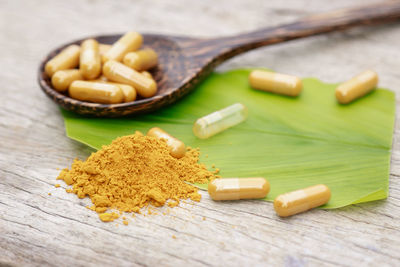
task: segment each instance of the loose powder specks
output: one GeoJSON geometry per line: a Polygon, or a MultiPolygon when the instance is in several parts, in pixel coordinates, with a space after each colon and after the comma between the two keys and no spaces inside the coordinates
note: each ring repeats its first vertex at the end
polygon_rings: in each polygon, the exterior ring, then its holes
{"type": "Polygon", "coordinates": [[[94,205],[89,208],[99,213],[101,221],[112,221],[120,216],[115,213],[109,213],[105,211],[113,209],[122,212],[139,212],[141,208],[149,205],[162,206],[166,203],[171,207],[178,205],[180,199],[191,199],[197,202],[202,198],[195,187],[186,183],[205,183],[215,178],[215,172],[208,171],[205,165],[198,163],[200,151],[189,147],[186,155],[180,159],[176,159],[169,154],[169,148],[165,140],[146,136],[137,131],[135,134],[118,138],[109,145],[103,146],[101,150],[91,154],[86,161],[75,160],[70,169],[63,169],[57,179],[64,180],[67,185],[72,185],[72,189],[66,191],[74,193],[80,198],[89,197],[94,205]]]}

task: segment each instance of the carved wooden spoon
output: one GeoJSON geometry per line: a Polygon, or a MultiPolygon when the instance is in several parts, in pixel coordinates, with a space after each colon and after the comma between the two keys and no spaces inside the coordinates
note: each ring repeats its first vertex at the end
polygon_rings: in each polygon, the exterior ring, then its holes
{"type": "MultiPolygon", "coordinates": [[[[44,67],[47,61],[53,57],[62,49],[71,44],[80,44],[84,39],[65,44],[51,52],[41,63],[39,69],[39,83],[44,92],[59,105],[66,109],[82,114],[103,117],[114,117],[148,112],[156,110],[173,103],[187,94],[218,65],[224,61],[234,56],[259,47],[283,42],[295,39],[341,30],[360,25],[373,25],[393,22],[400,19],[400,1],[390,1],[348,9],[343,9],[317,15],[308,16],[293,23],[275,27],[267,28],[235,36],[207,39],[150,34],[144,34],[144,47],[152,47],[159,54],[159,66],[151,72],[158,83],[158,92],[153,98],[139,99],[133,102],[118,104],[101,104],[84,102],[73,99],[52,89],[50,79],[44,72],[44,67]]],[[[90,37],[97,39],[100,43],[113,44],[121,35],[113,35],[90,37]]]]}

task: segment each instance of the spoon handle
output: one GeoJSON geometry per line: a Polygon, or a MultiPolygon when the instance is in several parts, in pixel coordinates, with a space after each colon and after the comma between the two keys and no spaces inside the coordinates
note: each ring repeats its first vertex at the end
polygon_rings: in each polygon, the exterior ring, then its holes
{"type": "Polygon", "coordinates": [[[400,19],[400,1],[387,1],[378,3],[353,8],[336,10],[306,17],[292,23],[274,27],[266,28],[242,34],[214,39],[201,40],[196,45],[197,47],[198,57],[209,58],[214,58],[214,64],[217,65],[223,61],[234,56],[259,47],[283,42],[287,41],[331,32],[344,30],[355,26],[366,25],[374,25],[392,22],[400,19]]]}

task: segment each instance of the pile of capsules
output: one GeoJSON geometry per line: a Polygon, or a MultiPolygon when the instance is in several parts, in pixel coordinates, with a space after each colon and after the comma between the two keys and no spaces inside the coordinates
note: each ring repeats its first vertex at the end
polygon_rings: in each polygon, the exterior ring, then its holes
{"type": "MultiPolygon", "coordinates": [[[[225,200],[256,199],[265,198],[270,190],[270,184],[265,178],[259,177],[254,178],[228,178],[216,179],[210,182],[208,186],[208,193],[213,200],[225,200]]],[[[325,204],[330,200],[331,192],[329,188],[323,184],[318,184],[306,188],[282,194],[276,197],[274,201],[274,208],[277,214],[282,217],[286,217],[312,209],[325,204]]],[[[247,109],[242,103],[237,103],[222,109],[214,112],[199,119],[194,123],[193,130],[194,135],[202,139],[208,138],[242,122],[247,118],[247,109]]],[[[249,78],[250,85],[255,89],[291,96],[298,96],[302,90],[302,81],[297,77],[282,74],[259,70],[251,71],[249,78]]],[[[376,86],[379,78],[375,72],[368,70],[358,75],[350,80],[339,85],[335,92],[338,103],[345,104],[349,103],[373,90],[376,86]]],[[[170,148],[170,155],[176,158],[180,158],[184,156],[186,151],[184,143],[159,128],[151,128],[147,135],[165,139],[170,148]]]]}
{"type": "Polygon", "coordinates": [[[143,38],[138,32],[128,32],[112,45],[100,44],[95,39],[89,39],[82,42],[80,46],[76,45],[71,45],[67,47],[45,64],[45,73],[51,78],[51,82],[54,89],[60,92],[68,92],[69,96],[78,100],[97,103],[112,104],[135,101],[137,94],[144,98],[153,97],[157,91],[157,85],[151,74],[147,70],[155,67],[158,63],[158,55],[154,50],[150,49],[137,50],[142,46],[143,38]]]}

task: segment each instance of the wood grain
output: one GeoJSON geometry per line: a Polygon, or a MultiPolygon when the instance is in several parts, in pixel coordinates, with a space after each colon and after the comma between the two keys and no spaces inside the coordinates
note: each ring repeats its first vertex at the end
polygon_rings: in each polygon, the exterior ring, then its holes
{"type": "MultiPolygon", "coordinates": [[[[129,225],[100,222],[96,214],[86,209],[87,199],[82,200],[54,186],[60,168],[68,167],[76,156],[82,160],[92,152],[89,148],[66,138],[59,108],[40,91],[36,82],[36,70],[38,62],[50,49],[68,41],[103,32],[124,32],[129,30],[204,37],[216,37],[232,35],[240,32],[287,23],[310,14],[348,6],[348,1],[295,0],[289,1],[226,0],[218,1],[168,1],[156,0],[151,3],[152,9],[148,9],[149,1],[55,1],[11,1],[0,3],[0,71],[2,79],[0,109],[0,265],[23,266],[155,266],[241,266],[245,265],[304,266],[398,266],[400,262],[400,137],[398,109],[393,144],[388,200],[361,204],[331,211],[315,210],[284,220],[276,216],[270,203],[256,201],[214,202],[204,193],[201,203],[188,203],[172,209],[168,215],[137,216],[133,218],[128,214],[129,225]],[[42,38],[50,33],[52,38],[42,38]]],[[[394,25],[359,29],[301,40],[261,49],[238,57],[222,65],[218,70],[222,71],[234,68],[262,66],[302,77],[316,77],[328,82],[340,82],[367,68],[375,69],[380,76],[380,85],[400,93],[398,50],[400,46],[400,28],[394,25]]],[[[364,4],[369,1],[355,0],[351,4],[364,4]]],[[[168,211],[163,207],[159,213],[168,211]]]]}

